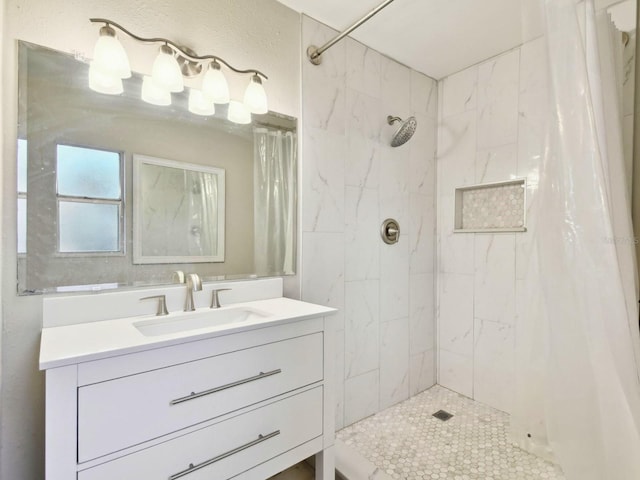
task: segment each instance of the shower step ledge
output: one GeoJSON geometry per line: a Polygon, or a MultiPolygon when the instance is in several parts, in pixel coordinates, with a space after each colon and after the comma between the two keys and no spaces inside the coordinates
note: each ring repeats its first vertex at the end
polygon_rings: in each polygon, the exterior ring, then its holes
{"type": "Polygon", "coordinates": [[[345,480],[392,480],[392,477],[387,474],[364,457],[352,447],[346,445],[343,441],[336,439],[335,444],[335,457],[337,478],[345,480]]]}

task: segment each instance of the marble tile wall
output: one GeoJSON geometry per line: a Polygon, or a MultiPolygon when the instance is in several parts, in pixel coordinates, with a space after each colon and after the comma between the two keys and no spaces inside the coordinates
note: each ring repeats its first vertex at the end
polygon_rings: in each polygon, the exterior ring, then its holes
{"type": "Polygon", "coordinates": [[[505,181],[520,178],[527,178],[526,206],[528,223],[532,218],[531,211],[535,209],[538,177],[544,142],[547,91],[545,49],[542,39],[529,42],[518,48],[452,75],[439,82],[439,130],[437,168],[438,241],[437,250],[438,274],[438,308],[437,317],[439,352],[438,383],[477,400],[507,412],[511,411],[515,333],[517,314],[527,295],[517,295],[528,262],[531,239],[527,232],[493,234],[481,233],[453,233],[455,188],[481,183],[505,181]]]}
{"type": "MultiPolygon", "coordinates": [[[[304,58],[302,68],[303,111],[301,213],[302,219],[302,299],[338,308],[337,398],[336,427],[341,428],[426,389],[435,383],[434,255],[435,247],[435,170],[437,89],[435,81],[347,38],[327,51],[320,66],[314,66],[304,58]],[[411,141],[399,148],[390,148],[389,143],[396,128],[386,124],[387,115],[417,117],[418,129],[411,141]],[[398,219],[401,229],[400,241],[391,247],[381,241],[379,233],[381,222],[388,217],[398,219]]],[[[321,45],[338,33],[305,16],[302,25],[303,53],[309,44],[321,45]]]]}

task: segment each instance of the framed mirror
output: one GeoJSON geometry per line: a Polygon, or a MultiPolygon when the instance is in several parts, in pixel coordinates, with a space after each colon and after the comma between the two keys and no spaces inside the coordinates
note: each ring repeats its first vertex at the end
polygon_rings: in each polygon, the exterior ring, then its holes
{"type": "Polygon", "coordinates": [[[133,154],[133,260],[135,264],[191,263],[224,262],[225,234],[225,171],[221,168],[198,165],[133,154]]]}
{"type": "MultiPolygon", "coordinates": [[[[162,107],[145,103],[140,98],[142,75],[136,74],[126,81],[122,95],[103,95],[88,88],[88,64],[64,53],[19,41],[19,98],[17,215],[18,223],[18,290],[20,294],[91,290],[171,283],[174,269],[196,273],[204,279],[230,279],[295,274],[297,198],[297,148],[296,119],[273,112],[253,116],[251,125],[238,125],[227,120],[226,105],[215,105],[215,115],[199,116],[188,111],[188,84],[184,92],[172,94],[172,105],[162,107]],[[169,207],[162,202],[174,204],[189,188],[173,191],[161,200],[144,182],[151,183],[155,173],[181,170],[183,180],[189,176],[209,175],[209,183],[215,178],[217,193],[207,192],[207,207],[201,206],[200,219],[192,222],[179,217],[195,213],[169,207]],[[149,172],[134,173],[137,158],[149,172]],[[162,231],[163,240],[174,239],[177,245],[158,242],[162,231]],[[151,220],[152,208],[161,213],[151,220]],[[142,211],[135,205],[141,199],[142,211]]],[[[189,189],[207,188],[202,176],[189,189]]]]}

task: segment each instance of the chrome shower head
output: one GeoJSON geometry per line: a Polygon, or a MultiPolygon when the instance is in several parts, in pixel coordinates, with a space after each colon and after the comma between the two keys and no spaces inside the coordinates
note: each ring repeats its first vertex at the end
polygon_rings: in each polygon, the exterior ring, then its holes
{"type": "Polygon", "coordinates": [[[413,116],[404,121],[398,117],[388,116],[387,121],[391,126],[396,122],[401,122],[401,126],[395,133],[392,138],[391,143],[391,147],[397,147],[402,145],[408,141],[413,135],[417,127],[417,121],[413,116]]]}

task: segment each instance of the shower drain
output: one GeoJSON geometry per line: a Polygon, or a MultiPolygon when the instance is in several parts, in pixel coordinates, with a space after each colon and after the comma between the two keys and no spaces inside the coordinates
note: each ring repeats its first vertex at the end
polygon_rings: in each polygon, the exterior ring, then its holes
{"type": "Polygon", "coordinates": [[[443,410],[440,410],[431,415],[438,419],[444,421],[446,421],[453,417],[453,414],[451,414],[443,410]]]}

